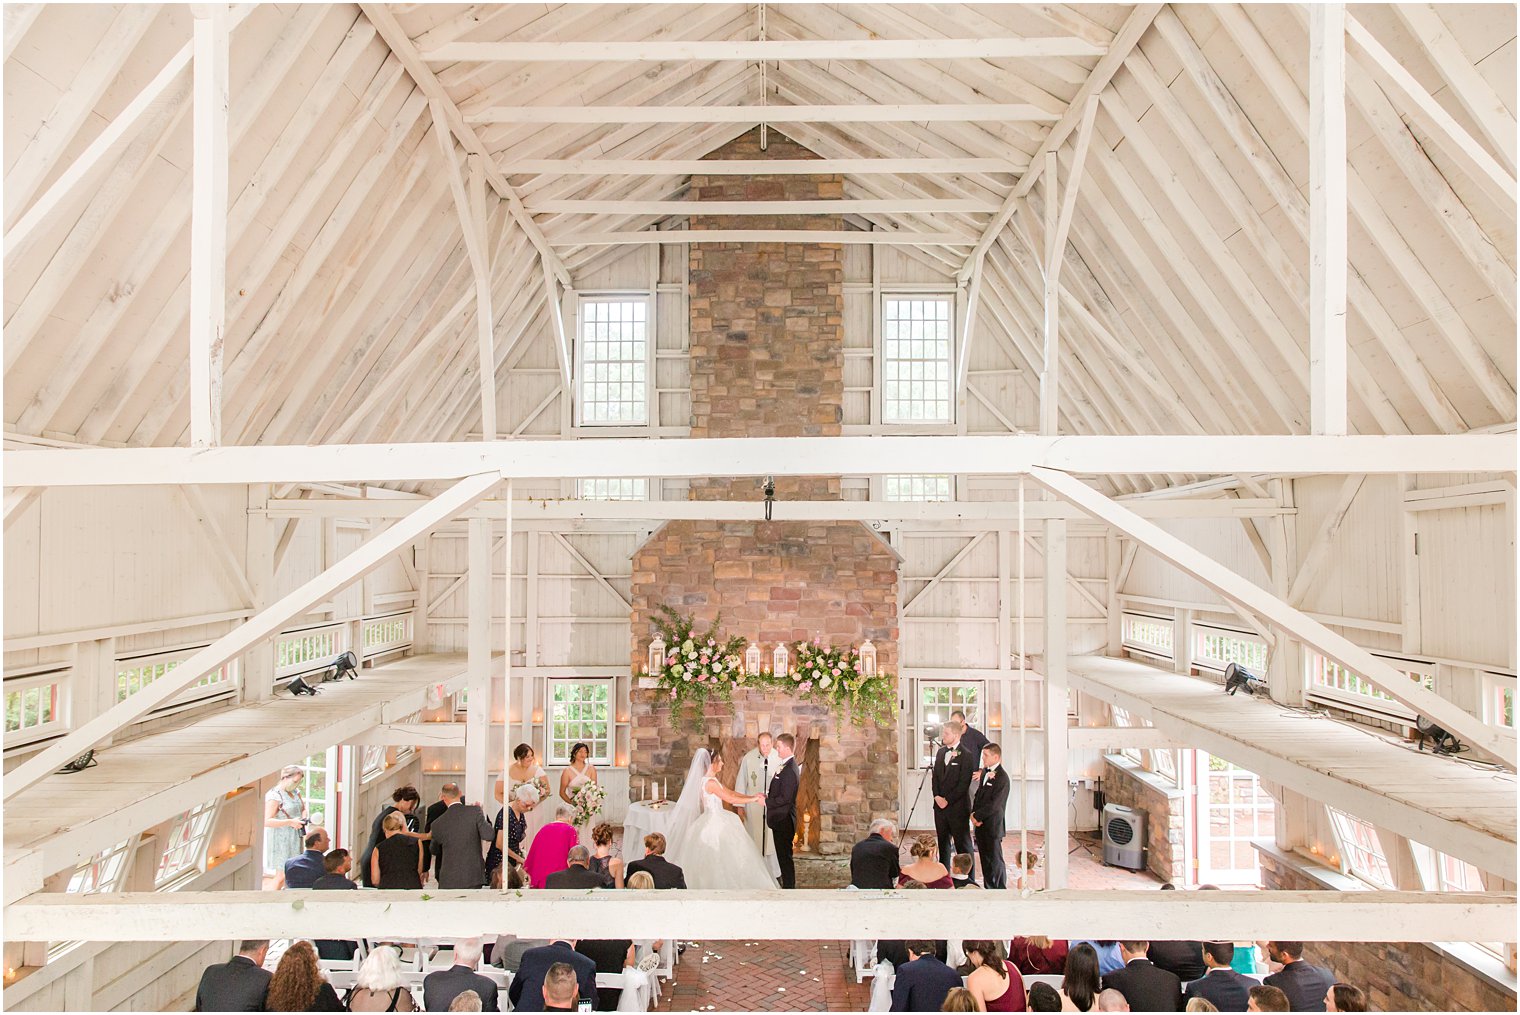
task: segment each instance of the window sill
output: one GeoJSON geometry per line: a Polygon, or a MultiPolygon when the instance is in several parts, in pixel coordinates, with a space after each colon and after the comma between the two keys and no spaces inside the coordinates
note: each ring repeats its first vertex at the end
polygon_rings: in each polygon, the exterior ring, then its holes
{"type": "Polygon", "coordinates": [[[1121,754],[1104,754],[1104,760],[1111,765],[1122,770],[1135,779],[1170,800],[1181,800],[1187,795],[1171,780],[1159,774],[1145,769],[1121,754]]]}

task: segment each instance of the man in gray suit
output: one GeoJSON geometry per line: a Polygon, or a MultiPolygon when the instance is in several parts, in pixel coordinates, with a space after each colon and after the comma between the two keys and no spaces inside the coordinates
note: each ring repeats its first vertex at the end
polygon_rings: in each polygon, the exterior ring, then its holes
{"type": "Polygon", "coordinates": [[[229,962],[209,967],[204,971],[197,991],[194,1010],[198,1012],[263,1011],[272,974],[262,967],[269,945],[269,940],[245,940],[240,943],[238,952],[229,962]]]}
{"type": "Polygon", "coordinates": [[[486,819],[479,804],[463,804],[458,784],[449,783],[442,787],[441,797],[448,807],[431,825],[431,850],[437,861],[436,870],[439,889],[471,889],[483,887],[487,881],[481,845],[494,840],[495,831],[490,821],[486,819]]]}

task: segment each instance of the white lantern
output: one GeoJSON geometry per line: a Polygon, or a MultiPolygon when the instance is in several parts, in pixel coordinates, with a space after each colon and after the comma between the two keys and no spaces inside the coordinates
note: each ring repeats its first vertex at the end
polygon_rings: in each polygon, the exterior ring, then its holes
{"type": "Polygon", "coordinates": [[[789,669],[789,654],[785,643],[777,643],[773,653],[773,673],[778,678],[787,676],[789,669]]]}
{"type": "Polygon", "coordinates": [[[648,664],[648,671],[651,676],[659,674],[665,668],[666,646],[661,636],[656,635],[649,645],[648,664]]]}
{"type": "Polygon", "coordinates": [[[877,673],[877,656],[875,647],[870,640],[866,640],[859,648],[859,672],[862,677],[875,677],[877,673]]]}
{"type": "Polygon", "coordinates": [[[751,643],[748,647],[745,654],[744,672],[748,676],[757,676],[761,673],[762,659],[762,651],[757,643],[751,643]]]}

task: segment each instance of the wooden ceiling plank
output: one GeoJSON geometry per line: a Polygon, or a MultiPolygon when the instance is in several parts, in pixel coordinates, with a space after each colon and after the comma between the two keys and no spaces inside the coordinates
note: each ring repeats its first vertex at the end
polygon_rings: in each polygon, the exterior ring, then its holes
{"type": "Polygon", "coordinates": [[[781,127],[789,123],[964,122],[1053,122],[1057,117],[1028,104],[977,103],[971,104],[778,105],[618,106],[490,106],[468,116],[469,123],[696,123],[700,124],[723,123],[759,124],[763,120],[781,127]]]}
{"type": "Polygon", "coordinates": [[[421,51],[422,60],[429,63],[481,62],[524,63],[640,63],[682,61],[724,61],[754,63],[780,60],[822,62],[837,60],[888,61],[1029,59],[1055,57],[1102,57],[1106,48],[1072,36],[1043,36],[1039,37],[872,39],[666,40],[615,41],[504,41],[454,42],[421,51]]]}

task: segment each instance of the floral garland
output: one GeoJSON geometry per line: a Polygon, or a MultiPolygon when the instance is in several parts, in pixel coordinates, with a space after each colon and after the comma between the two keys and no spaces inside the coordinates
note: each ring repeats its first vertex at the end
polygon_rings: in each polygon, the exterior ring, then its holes
{"type": "Polygon", "coordinates": [[[854,724],[863,725],[867,720],[880,727],[890,727],[896,710],[896,681],[894,675],[881,672],[869,677],[860,673],[858,648],[824,645],[820,639],[789,643],[789,672],[779,677],[767,667],[758,674],[747,674],[744,668],[745,638],[724,636],[717,617],[704,635],[695,632],[693,619],[663,605],[652,622],[667,646],[664,666],[655,673],[642,668],[638,675],[655,677],[661,690],[667,691],[678,712],[685,710],[691,719],[698,722],[710,697],[730,701],[735,687],[774,688],[802,698],[829,705],[841,719],[847,715],[854,724]]]}

